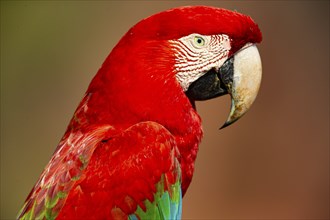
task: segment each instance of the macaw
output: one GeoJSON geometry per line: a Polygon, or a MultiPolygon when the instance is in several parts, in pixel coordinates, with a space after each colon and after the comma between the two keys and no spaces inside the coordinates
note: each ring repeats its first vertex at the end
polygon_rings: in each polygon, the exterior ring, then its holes
{"type": "Polygon", "coordinates": [[[186,6],[163,11],[140,21],[127,32],[112,50],[92,80],[52,157],[29,195],[18,215],[19,219],[180,219],[182,212],[182,200],[193,177],[194,165],[202,135],[201,119],[195,109],[195,101],[211,99],[227,94],[231,96],[231,110],[228,118],[223,127],[230,125],[241,117],[251,106],[257,95],[261,79],[261,61],[256,44],[261,42],[262,35],[258,26],[249,16],[224,9],[204,6],[186,6]]]}

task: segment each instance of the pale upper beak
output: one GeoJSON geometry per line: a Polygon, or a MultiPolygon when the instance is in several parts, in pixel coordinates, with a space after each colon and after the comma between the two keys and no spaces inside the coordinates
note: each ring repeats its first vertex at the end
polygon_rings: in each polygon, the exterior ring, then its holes
{"type": "Polygon", "coordinates": [[[255,100],[258,93],[261,81],[262,75],[262,68],[261,59],[257,47],[254,45],[248,45],[237,52],[233,57],[233,78],[232,83],[228,83],[226,86],[231,97],[231,108],[229,116],[224,124],[221,128],[226,127],[236,121],[244,115],[249,109],[255,100]]]}
{"type": "Polygon", "coordinates": [[[228,118],[221,128],[226,127],[235,122],[247,112],[256,98],[260,86],[262,73],[262,68],[260,56],[257,47],[253,44],[248,43],[238,51],[234,55],[227,59],[221,67],[216,69],[214,68],[209,71],[197,80],[191,84],[186,92],[191,101],[200,100],[206,100],[227,94],[231,94],[231,110],[228,118]]]}

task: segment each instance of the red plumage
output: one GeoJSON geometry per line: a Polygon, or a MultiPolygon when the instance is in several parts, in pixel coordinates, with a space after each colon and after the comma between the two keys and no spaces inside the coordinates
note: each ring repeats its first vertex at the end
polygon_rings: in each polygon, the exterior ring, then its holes
{"type": "Polygon", "coordinates": [[[92,216],[93,219],[99,219],[114,218],[119,215],[124,216],[134,212],[138,205],[145,209],[144,201],[146,198],[153,202],[153,195],[156,191],[155,185],[159,180],[163,172],[173,184],[176,180],[171,175],[174,171],[174,161],[177,156],[174,137],[165,128],[154,122],[142,122],[113,137],[108,141],[101,142],[94,152],[89,162],[88,167],[79,180],[76,181],[69,194],[65,204],[57,219],[83,219],[87,216],[92,216]],[[113,210],[114,206],[118,209],[113,210]]]}
{"type": "MultiPolygon", "coordinates": [[[[152,201],[156,183],[160,180],[161,174],[165,173],[169,184],[177,181],[174,172],[177,160],[180,164],[182,173],[182,192],[185,193],[192,179],[195,160],[202,135],[201,120],[190,101],[175,78],[175,58],[168,40],[175,39],[194,33],[209,35],[214,34],[226,34],[231,37],[232,54],[247,42],[256,43],[261,41],[261,34],[258,27],[250,17],[223,9],[199,6],[196,7],[182,7],[159,13],[143,20],[130,29],[115,47],[107,58],[90,84],[70,123],[66,132],[40,179],[30,194],[21,215],[32,209],[34,202],[41,204],[49,197],[54,198],[58,192],[67,192],[67,197],[59,197],[54,210],[59,211],[58,219],[82,218],[88,216],[98,219],[124,217],[136,210],[137,204],[144,209],[144,199],[152,201]]],[[[35,210],[42,209],[41,205],[37,205],[35,210]]]]}

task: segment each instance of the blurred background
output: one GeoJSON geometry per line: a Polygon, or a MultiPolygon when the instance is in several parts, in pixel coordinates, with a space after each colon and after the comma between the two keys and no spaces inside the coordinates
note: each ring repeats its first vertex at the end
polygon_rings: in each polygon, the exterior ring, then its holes
{"type": "Polygon", "coordinates": [[[157,12],[181,5],[210,5],[234,10],[251,16],[259,25],[263,33],[263,41],[259,46],[263,64],[263,80],[259,95],[251,110],[237,123],[223,130],[219,131],[229,112],[230,98],[226,97],[197,103],[197,108],[202,118],[205,135],[199,150],[194,178],[183,201],[183,219],[329,219],[329,1],[202,1],[1,1],[1,219],[14,219],[31,189],[50,158],[90,81],[108,54],[124,33],[138,21],[157,12]]]}

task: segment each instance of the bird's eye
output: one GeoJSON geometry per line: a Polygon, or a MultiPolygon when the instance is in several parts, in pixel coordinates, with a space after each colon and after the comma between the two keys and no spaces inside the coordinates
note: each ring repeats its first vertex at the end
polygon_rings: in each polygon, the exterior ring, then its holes
{"type": "Polygon", "coordinates": [[[194,44],[199,47],[204,46],[205,45],[205,41],[204,38],[203,38],[199,36],[195,36],[194,39],[194,44]]]}

